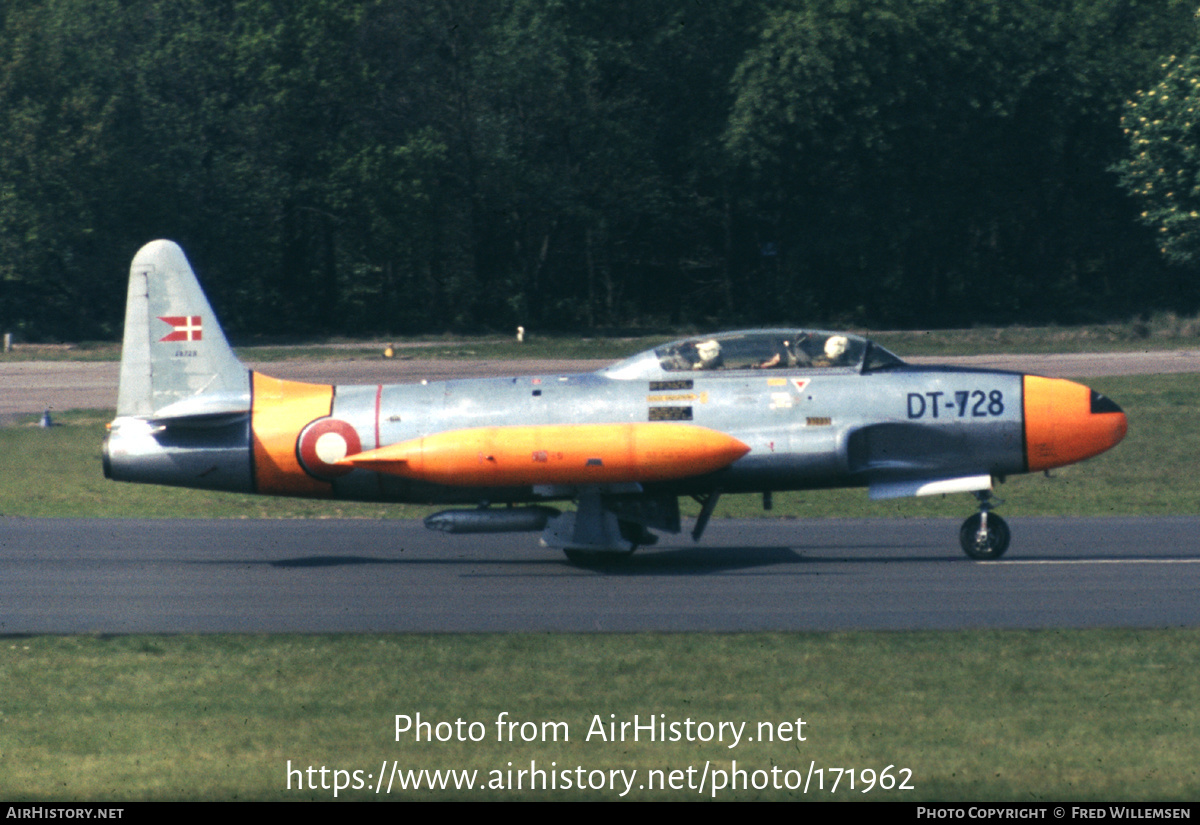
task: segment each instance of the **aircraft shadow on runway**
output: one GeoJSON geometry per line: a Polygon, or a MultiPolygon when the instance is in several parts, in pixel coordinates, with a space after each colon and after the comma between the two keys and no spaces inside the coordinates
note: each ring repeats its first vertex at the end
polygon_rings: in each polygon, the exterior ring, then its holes
{"type": "Polygon", "coordinates": [[[277,568],[331,568],[364,565],[483,567],[493,572],[480,575],[522,573],[529,575],[548,574],[560,575],[565,571],[575,570],[584,573],[599,573],[616,576],[708,574],[783,565],[842,564],[868,564],[972,562],[951,554],[898,554],[896,545],[877,544],[871,545],[798,547],[780,546],[668,547],[644,550],[632,555],[575,562],[553,556],[521,558],[489,556],[484,552],[468,557],[457,555],[443,558],[391,557],[328,554],[257,562],[277,568]],[[879,551],[878,555],[860,556],[865,551],[879,551]]]}
{"type": "Polygon", "coordinates": [[[271,561],[266,562],[269,566],[279,568],[304,568],[337,567],[360,565],[384,565],[409,564],[412,560],[397,558],[386,558],[351,555],[344,556],[332,555],[321,555],[271,561]]]}
{"type": "MultiPolygon", "coordinates": [[[[442,558],[388,557],[374,557],[358,555],[329,555],[309,556],[258,562],[278,569],[301,568],[342,567],[358,565],[483,567],[494,570],[505,569],[509,575],[523,568],[526,574],[550,573],[559,574],[572,571],[621,575],[655,574],[699,574],[795,563],[804,560],[790,547],[705,547],[701,548],[673,548],[581,563],[572,562],[560,556],[551,555],[516,558],[509,556],[488,556],[485,552],[469,557],[457,555],[442,558]]],[[[245,564],[246,560],[240,559],[229,563],[245,564]]]]}

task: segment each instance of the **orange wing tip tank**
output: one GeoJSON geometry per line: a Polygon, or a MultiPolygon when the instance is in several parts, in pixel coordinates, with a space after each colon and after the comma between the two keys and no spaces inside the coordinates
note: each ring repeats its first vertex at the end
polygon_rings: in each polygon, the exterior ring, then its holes
{"type": "Polygon", "coordinates": [[[696,425],[663,423],[631,423],[485,427],[442,432],[346,457],[338,463],[435,483],[471,486],[501,486],[547,484],[583,484],[666,481],[705,474],[727,467],[751,450],[747,445],[732,436],[696,425]]]}

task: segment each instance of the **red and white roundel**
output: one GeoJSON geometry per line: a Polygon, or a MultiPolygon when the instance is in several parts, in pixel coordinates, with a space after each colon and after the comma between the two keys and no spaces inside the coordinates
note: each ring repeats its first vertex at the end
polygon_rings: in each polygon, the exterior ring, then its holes
{"type": "Polygon", "coordinates": [[[348,474],[354,468],[335,464],[341,459],[361,452],[361,441],[355,429],[346,422],[335,418],[325,417],[313,421],[302,430],[297,442],[297,453],[301,464],[308,473],[320,479],[328,480],[348,474]]]}

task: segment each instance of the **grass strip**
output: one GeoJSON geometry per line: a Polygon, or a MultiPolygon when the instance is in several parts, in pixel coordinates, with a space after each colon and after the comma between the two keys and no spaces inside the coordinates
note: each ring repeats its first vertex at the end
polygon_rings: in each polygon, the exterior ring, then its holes
{"type": "MultiPolygon", "coordinates": [[[[393,770],[476,770],[475,790],[392,790],[391,799],[618,799],[620,791],[564,788],[561,771],[593,780],[613,770],[637,771],[630,799],[712,799],[712,785],[696,790],[701,772],[745,770],[748,788],[718,790],[716,799],[1187,801],[1200,797],[1200,683],[1193,676],[1199,630],[1099,630],[811,634],[465,635],[8,637],[0,647],[0,755],[0,798],[30,800],[333,800],[334,769],[367,776],[393,770]],[[596,724],[632,720],[680,724],[680,741],[617,740],[600,738],[596,724]],[[864,770],[882,771],[891,764],[893,778],[910,768],[912,790],[864,789],[864,770]],[[698,740],[702,723],[746,722],[741,743],[698,740]],[[417,741],[411,731],[397,737],[395,717],[417,715],[450,741],[417,741]],[[558,789],[511,788],[532,765],[557,774],[558,789]],[[824,790],[775,788],[810,772],[821,768],[824,790]],[[678,771],[678,789],[642,789],[654,771],[678,771]],[[459,719],[476,725],[477,743],[449,732],[459,719]],[[496,722],[502,712],[519,726],[500,739],[496,722]]],[[[389,798],[366,788],[338,790],[337,799],[389,798]]]]}

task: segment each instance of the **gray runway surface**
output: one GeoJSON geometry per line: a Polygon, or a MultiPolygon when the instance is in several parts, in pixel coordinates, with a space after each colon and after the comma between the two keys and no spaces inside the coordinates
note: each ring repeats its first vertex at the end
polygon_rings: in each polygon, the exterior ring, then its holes
{"type": "Polygon", "coordinates": [[[0,568],[5,572],[0,608],[0,633],[480,631],[674,631],[1126,627],[1200,626],[1200,518],[1012,519],[1013,547],[1004,561],[972,563],[957,549],[957,520],[714,521],[701,545],[681,536],[638,553],[626,564],[601,570],[572,567],[559,553],[538,547],[534,536],[444,536],[407,521],[181,521],[4,519],[0,524],[0,568]]]}

